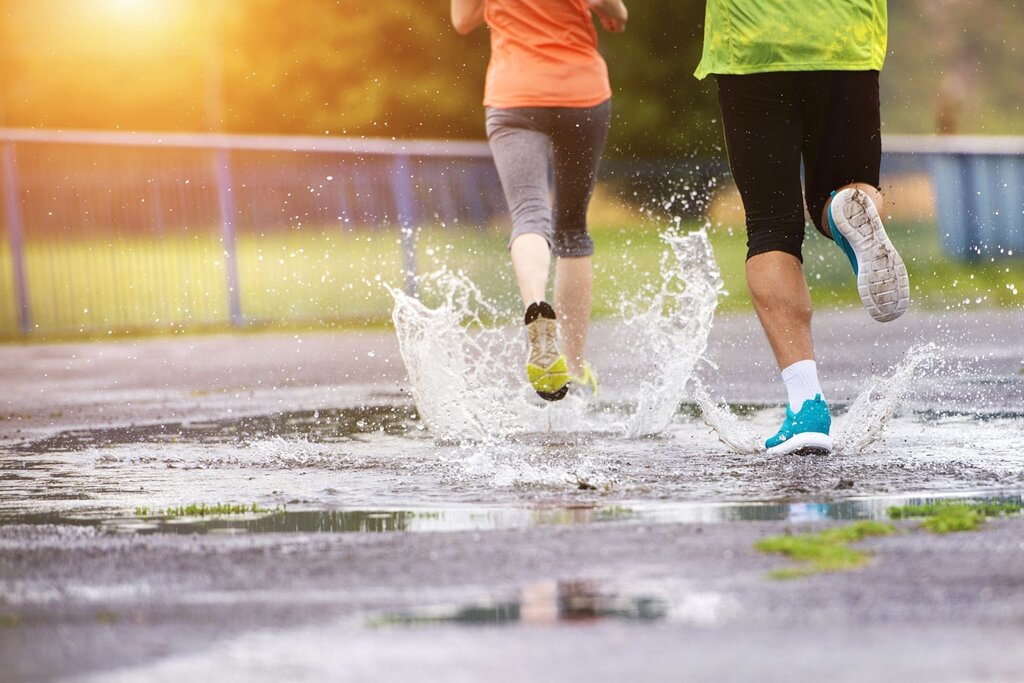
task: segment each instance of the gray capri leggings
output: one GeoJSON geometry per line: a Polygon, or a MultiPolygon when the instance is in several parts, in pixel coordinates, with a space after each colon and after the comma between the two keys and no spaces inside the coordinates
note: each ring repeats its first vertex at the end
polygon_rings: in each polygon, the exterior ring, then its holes
{"type": "Polygon", "coordinates": [[[587,108],[549,107],[507,108],[486,108],[486,131],[512,219],[513,229],[510,242],[524,233],[536,233],[544,236],[556,257],[585,257],[593,254],[593,243],[587,231],[586,214],[610,124],[611,101],[607,100],[601,104],[587,108]],[[554,207],[552,211],[549,187],[549,165],[553,167],[554,207]]]}

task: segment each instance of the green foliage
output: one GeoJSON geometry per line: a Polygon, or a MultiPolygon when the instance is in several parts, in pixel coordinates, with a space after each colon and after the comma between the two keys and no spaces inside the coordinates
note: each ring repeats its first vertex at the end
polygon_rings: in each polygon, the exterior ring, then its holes
{"type": "Polygon", "coordinates": [[[680,156],[696,153],[721,152],[721,127],[714,80],[698,81],[692,76],[702,52],[705,2],[692,0],[634,0],[630,5],[630,18],[627,30],[621,35],[610,35],[599,30],[601,50],[608,64],[613,91],[613,108],[615,115],[609,137],[609,156],[622,158],[680,156]]]}
{"type": "Polygon", "coordinates": [[[355,0],[330,5],[321,2],[286,0],[250,0],[232,5],[225,37],[225,93],[230,108],[226,120],[228,130],[411,137],[482,137],[482,88],[488,55],[487,34],[482,30],[469,37],[459,37],[449,24],[447,3],[425,4],[417,0],[390,0],[386,3],[355,0]]]}
{"type": "MultiPolygon", "coordinates": [[[[489,31],[483,27],[466,36],[457,35],[449,24],[447,2],[428,7],[418,0],[391,0],[385,7],[367,0],[350,0],[343,11],[316,3],[291,0],[253,0],[232,13],[227,40],[228,128],[232,130],[351,134],[406,137],[483,138],[482,94],[489,53],[489,31]],[[304,26],[317,26],[316,32],[303,33],[304,26]]],[[[720,137],[713,83],[699,83],[692,75],[701,51],[704,3],[695,1],[645,0],[643,7],[635,7],[626,33],[612,36],[598,29],[613,86],[615,117],[609,140],[609,155],[621,157],[678,155],[715,146],[720,137]]]]}
{"type": "MultiPolygon", "coordinates": [[[[132,130],[203,130],[211,127],[232,132],[483,138],[482,90],[489,52],[487,28],[459,37],[449,24],[448,2],[417,0],[167,0],[151,12],[114,9],[117,4],[77,0],[0,0],[0,125],[17,127],[98,128],[132,130]]],[[[934,132],[942,93],[952,93],[958,133],[1018,133],[1024,91],[1017,86],[1024,59],[1016,38],[1023,26],[1019,4],[988,0],[908,0],[890,4],[889,58],[881,82],[885,132],[934,132]]],[[[597,30],[612,80],[615,116],[607,153],[614,158],[665,157],[720,151],[721,135],[713,78],[700,83],[692,76],[703,46],[703,0],[631,0],[628,30],[616,36],[597,30]]]]}
{"type": "Polygon", "coordinates": [[[761,552],[783,554],[804,564],[799,567],[774,571],[771,576],[778,579],[798,578],[816,573],[848,570],[864,565],[870,560],[866,553],[849,548],[847,544],[859,541],[867,537],[891,534],[895,530],[892,525],[871,521],[861,521],[846,526],[832,528],[816,533],[770,537],[757,542],[754,547],[761,552]]]}
{"type": "Polygon", "coordinates": [[[987,518],[1020,513],[1024,507],[1019,503],[1008,501],[968,501],[952,499],[938,501],[931,503],[889,507],[888,514],[891,519],[921,518],[923,527],[934,533],[944,534],[952,532],[969,531],[979,528],[987,518]]]}
{"type": "Polygon", "coordinates": [[[1020,3],[1000,0],[903,0],[888,3],[890,29],[889,52],[880,82],[884,124],[888,132],[928,134],[938,132],[940,117],[948,119],[945,132],[968,134],[1021,134],[1022,90],[1014,85],[1024,70],[1024,54],[1017,39],[1007,37],[1019,35],[1024,27],[1024,14],[1020,3]],[[919,40],[915,36],[928,36],[927,40],[919,40]]]}

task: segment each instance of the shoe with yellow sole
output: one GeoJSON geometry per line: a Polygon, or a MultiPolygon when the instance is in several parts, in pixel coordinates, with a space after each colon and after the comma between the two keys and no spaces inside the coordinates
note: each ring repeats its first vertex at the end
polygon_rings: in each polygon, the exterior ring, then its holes
{"type": "Polygon", "coordinates": [[[529,355],[526,367],[527,376],[531,385],[540,397],[549,401],[559,401],[568,393],[570,378],[566,360],[557,345],[557,329],[555,312],[548,302],[541,301],[530,304],[525,315],[525,322],[529,346],[529,355]]]}
{"type": "Polygon", "coordinates": [[[584,362],[584,370],[581,376],[577,376],[570,374],[570,383],[572,387],[579,387],[579,393],[588,394],[593,397],[599,396],[599,382],[596,375],[588,363],[584,362]]]}

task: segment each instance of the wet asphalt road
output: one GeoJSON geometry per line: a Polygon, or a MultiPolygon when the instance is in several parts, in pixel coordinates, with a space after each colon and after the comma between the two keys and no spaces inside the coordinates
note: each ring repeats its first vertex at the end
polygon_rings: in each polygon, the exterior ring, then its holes
{"type": "MultiPolygon", "coordinates": [[[[2,346],[0,350],[0,444],[73,427],[98,427],[173,420],[214,419],[232,415],[345,406],[355,403],[409,401],[404,370],[394,335],[384,330],[359,332],[266,333],[116,340],[111,342],[2,346]]],[[[912,312],[889,324],[874,323],[859,310],[818,314],[815,319],[815,344],[823,385],[831,402],[851,401],[866,377],[888,371],[915,344],[937,342],[954,379],[921,384],[922,399],[930,399],[947,408],[1024,410],[1024,310],[933,313],[912,312]]],[[[696,375],[703,380],[713,397],[735,403],[781,403],[786,399],[771,354],[753,315],[718,316],[709,338],[708,363],[698,365],[696,375]]],[[[602,390],[611,395],[630,378],[633,359],[616,346],[615,325],[597,323],[590,345],[595,367],[601,368],[602,390]]]]}
{"type": "MultiPolygon", "coordinates": [[[[369,534],[138,535],[63,525],[0,525],[0,680],[285,680],[552,681],[651,680],[1024,681],[1024,518],[992,521],[979,532],[936,537],[904,522],[901,534],[862,542],[875,561],[863,570],[779,582],[766,576],[789,561],[756,553],[752,544],[767,535],[822,528],[827,522],[647,523],[641,520],[483,531],[369,534]]],[[[218,336],[0,348],[0,447],[70,429],[220,418],[359,404],[408,402],[396,344],[386,332],[218,336]]],[[[853,312],[818,316],[815,334],[826,388],[835,401],[851,400],[865,375],[892,367],[913,343],[939,341],[947,369],[921,383],[913,399],[918,406],[1022,414],[1020,311],[916,315],[880,329],[853,312]]],[[[731,402],[771,403],[783,400],[766,347],[748,316],[717,320],[702,376],[712,393],[731,402]]],[[[598,326],[593,348],[612,396],[618,377],[613,328],[598,326]]],[[[0,454],[0,492],[18,486],[20,455],[0,454]]]]}
{"type": "Polygon", "coordinates": [[[0,530],[0,566],[4,613],[19,616],[0,631],[0,658],[5,664],[5,680],[44,680],[92,672],[95,680],[582,680],[812,680],[1016,681],[1024,670],[1024,519],[993,521],[984,531],[940,537],[904,524],[904,533],[862,543],[875,554],[874,564],[862,570],[780,582],[766,576],[789,561],[756,553],[751,545],[763,536],[820,525],[745,522],[722,525],[638,525],[634,524],[438,534],[189,536],[107,535],[56,527],[7,527],[0,530]],[[662,607],[652,619],[565,609],[544,587],[582,584],[613,607],[650,599],[662,607]],[[517,618],[504,622],[482,615],[475,623],[409,622],[397,617],[494,604],[521,604],[517,618]]]}

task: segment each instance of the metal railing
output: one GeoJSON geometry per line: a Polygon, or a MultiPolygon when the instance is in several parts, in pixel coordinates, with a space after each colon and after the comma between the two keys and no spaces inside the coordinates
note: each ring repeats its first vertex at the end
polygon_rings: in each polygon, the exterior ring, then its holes
{"type": "MultiPolygon", "coordinates": [[[[487,143],[194,134],[157,134],[0,130],[0,178],[3,182],[0,247],[0,334],[192,327],[251,321],[279,315],[259,308],[281,284],[267,279],[269,248],[314,260],[311,246],[332,256],[321,267],[325,273],[345,267],[343,250],[368,241],[367,232],[397,237],[395,252],[407,290],[416,289],[414,227],[423,224],[485,226],[506,209],[487,143]]],[[[353,302],[336,300],[332,309],[314,306],[295,311],[295,317],[345,317],[353,302]]],[[[310,279],[311,269],[290,271],[293,280],[310,279]]],[[[378,250],[363,259],[391,259],[378,250]]]]}
{"type": "Polygon", "coordinates": [[[963,260],[974,260],[1024,254],[1024,137],[948,136],[904,136],[892,135],[883,137],[883,153],[889,165],[912,166],[926,171],[931,177],[935,198],[935,210],[940,240],[949,256],[963,260]]]}
{"type": "MultiPolygon", "coordinates": [[[[0,337],[128,330],[197,328],[247,323],[377,317],[388,305],[366,282],[383,277],[416,290],[417,230],[422,226],[485,228],[507,211],[487,143],[197,134],[68,132],[0,129],[0,337]]],[[[882,173],[927,173],[932,179],[940,239],[951,256],[964,259],[1024,253],[1024,138],[940,138],[921,136],[885,136],[882,173]]],[[[722,159],[698,159],[682,162],[606,163],[601,176],[614,182],[630,201],[673,195],[671,214],[697,215],[704,210],[711,185],[728,174],[722,159]]]]}

